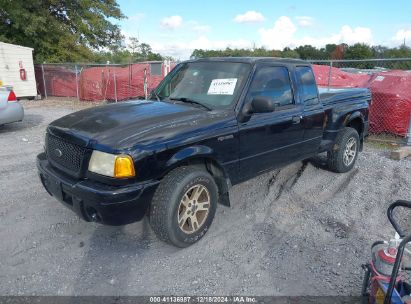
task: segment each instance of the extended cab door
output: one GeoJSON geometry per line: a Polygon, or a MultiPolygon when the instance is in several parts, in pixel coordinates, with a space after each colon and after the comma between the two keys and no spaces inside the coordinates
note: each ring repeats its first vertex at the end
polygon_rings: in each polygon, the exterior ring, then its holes
{"type": "Polygon", "coordinates": [[[313,72],[311,67],[309,65],[305,66],[295,66],[295,73],[298,97],[298,98],[303,107],[303,111],[301,124],[304,130],[304,141],[301,147],[301,153],[307,157],[315,153],[317,153],[323,136],[324,120],[325,116],[323,106],[319,99],[318,90],[313,72]]]}
{"type": "Polygon", "coordinates": [[[246,117],[239,122],[240,156],[240,175],[244,179],[254,176],[261,172],[293,161],[299,158],[304,131],[301,124],[303,110],[301,105],[295,102],[291,79],[291,71],[285,66],[272,66],[265,64],[257,68],[245,98],[242,110],[246,112],[246,117]],[[275,111],[267,113],[255,113],[248,111],[252,101],[255,96],[263,96],[268,97],[278,103],[275,111]]]}

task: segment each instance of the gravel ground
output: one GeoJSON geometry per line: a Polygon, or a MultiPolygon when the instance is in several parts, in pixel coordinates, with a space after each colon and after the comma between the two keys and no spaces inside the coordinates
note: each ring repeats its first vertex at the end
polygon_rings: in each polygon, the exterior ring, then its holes
{"type": "Polygon", "coordinates": [[[25,121],[0,127],[0,268],[0,295],[151,295],[158,294],[221,295],[241,294],[262,295],[359,295],[362,278],[361,264],[369,259],[369,247],[372,242],[394,234],[385,216],[387,205],[396,199],[410,199],[411,171],[411,159],[393,161],[388,158],[388,152],[367,146],[359,158],[356,167],[349,173],[337,174],[326,171],[321,157],[302,163],[296,163],[279,170],[268,173],[234,187],[231,191],[232,207],[219,206],[212,227],[200,242],[186,249],[177,249],[156,239],[146,220],[122,227],[111,227],[84,222],[46,193],[36,175],[35,156],[42,150],[45,127],[51,121],[74,110],[74,107],[56,107],[49,104],[27,103],[25,121]]]}

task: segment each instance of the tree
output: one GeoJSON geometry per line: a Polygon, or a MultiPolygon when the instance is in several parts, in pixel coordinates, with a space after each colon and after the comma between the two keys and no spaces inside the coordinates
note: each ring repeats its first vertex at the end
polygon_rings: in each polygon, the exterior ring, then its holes
{"type": "MultiPolygon", "coordinates": [[[[345,49],[344,55],[344,59],[353,59],[358,60],[365,59],[369,59],[373,58],[373,51],[371,47],[369,45],[361,43],[356,43],[356,44],[349,46],[345,49]]],[[[373,63],[371,62],[353,62],[355,63],[346,64],[347,68],[348,66],[350,67],[362,69],[369,69],[374,67],[373,63]]]]}
{"type": "Polygon", "coordinates": [[[93,56],[93,51],[101,48],[119,45],[122,37],[119,26],[112,23],[111,19],[121,19],[125,17],[122,13],[116,0],[79,0],[75,1],[57,0],[0,0],[0,40],[6,42],[17,44],[34,48],[34,57],[36,62],[50,61],[55,62],[73,62],[90,60],[93,56]]]}
{"type": "Polygon", "coordinates": [[[314,59],[325,59],[326,55],[324,51],[322,50],[320,50],[310,45],[305,45],[303,46],[298,47],[294,50],[298,53],[300,58],[305,60],[309,59],[313,60],[314,59]]]}
{"type": "Polygon", "coordinates": [[[332,54],[334,53],[337,48],[337,45],[335,44],[326,44],[325,47],[324,52],[326,53],[327,57],[327,58],[331,58],[332,54]]]}
{"type": "Polygon", "coordinates": [[[386,50],[385,55],[386,57],[391,58],[410,58],[411,56],[411,48],[407,46],[403,45],[397,48],[394,48],[386,50]]]}
{"type": "Polygon", "coordinates": [[[140,44],[136,38],[130,38],[131,42],[125,47],[123,43],[118,46],[109,48],[109,51],[100,51],[94,52],[92,61],[98,63],[106,63],[108,60],[110,63],[123,64],[127,64],[136,62],[147,61],[162,61],[163,57],[159,54],[153,52],[151,46],[145,42],[140,44]]]}
{"type": "MultiPolygon", "coordinates": [[[[256,48],[255,46],[251,49],[235,49],[227,48],[224,50],[211,50],[195,49],[190,57],[195,58],[245,56],[254,57],[279,57],[298,58],[315,60],[322,59],[336,60],[347,59],[351,59],[364,60],[372,58],[411,58],[411,48],[404,45],[397,48],[389,48],[381,46],[375,46],[371,47],[365,44],[358,43],[350,46],[344,43],[338,45],[334,44],[328,44],[323,48],[319,49],[310,45],[301,46],[293,49],[286,47],[282,50],[268,50],[264,48],[256,48]]],[[[360,61],[361,62],[340,63],[334,62],[335,67],[370,68],[374,67],[376,63],[360,61]]],[[[408,61],[389,62],[388,68],[411,69],[411,63],[408,61]]]]}
{"type": "Polygon", "coordinates": [[[139,47],[140,53],[143,58],[145,58],[149,57],[149,54],[152,53],[152,49],[150,45],[146,43],[141,43],[139,47]]]}
{"type": "Polygon", "coordinates": [[[299,53],[295,50],[290,49],[289,47],[285,47],[282,52],[281,55],[281,57],[288,58],[299,58],[299,53]]]}
{"type": "Polygon", "coordinates": [[[131,37],[129,38],[130,42],[128,46],[130,49],[132,54],[138,53],[136,52],[138,51],[140,44],[139,46],[139,42],[138,38],[134,37],[131,37]]]}
{"type": "MultiPolygon", "coordinates": [[[[403,45],[397,48],[388,49],[384,54],[386,58],[410,58],[411,56],[411,48],[405,45],[403,45]]],[[[392,62],[389,67],[395,69],[411,70],[411,64],[408,59],[407,61],[402,61],[392,62]]]]}
{"type": "Polygon", "coordinates": [[[368,59],[373,58],[373,53],[372,49],[369,45],[361,43],[357,43],[355,44],[347,47],[344,54],[344,59],[368,59]]]}
{"type": "Polygon", "coordinates": [[[337,60],[341,60],[344,56],[345,51],[348,46],[348,45],[343,43],[339,45],[336,45],[334,49],[330,54],[330,59],[337,60]]]}
{"type": "Polygon", "coordinates": [[[374,58],[383,58],[385,57],[388,50],[389,50],[388,47],[383,46],[379,45],[372,47],[373,55],[374,58]]]}

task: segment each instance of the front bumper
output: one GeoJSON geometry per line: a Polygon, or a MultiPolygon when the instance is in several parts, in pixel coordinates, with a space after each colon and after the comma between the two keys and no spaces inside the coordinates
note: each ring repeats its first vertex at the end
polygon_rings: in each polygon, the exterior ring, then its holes
{"type": "Polygon", "coordinates": [[[112,186],[90,180],[76,180],[63,174],[51,167],[44,152],[37,156],[37,166],[40,179],[47,192],[86,221],[93,221],[108,225],[122,225],[141,220],[145,214],[151,201],[153,195],[159,183],[158,181],[139,183],[135,183],[123,186],[112,186]]]}
{"type": "Polygon", "coordinates": [[[21,104],[17,102],[11,102],[7,103],[6,107],[1,109],[0,112],[0,125],[19,121],[23,120],[24,116],[24,110],[21,104]]]}

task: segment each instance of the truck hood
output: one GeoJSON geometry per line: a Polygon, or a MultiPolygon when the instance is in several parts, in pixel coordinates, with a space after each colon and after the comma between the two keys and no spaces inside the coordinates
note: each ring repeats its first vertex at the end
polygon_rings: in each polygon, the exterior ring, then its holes
{"type": "Polygon", "coordinates": [[[54,121],[48,127],[49,132],[68,139],[72,139],[77,143],[82,143],[82,145],[93,147],[100,145],[104,146],[111,150],[123,150],[134,146],[138,144],[142,146],[147,145],[164,143],[182,133],[192,132],[213,121],[219,120],[225,116],[221,111],[208,111],[188,105],[144,100],[145,101],[133,101],[101,106],[75,112],[54,121]]]}

